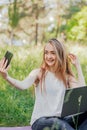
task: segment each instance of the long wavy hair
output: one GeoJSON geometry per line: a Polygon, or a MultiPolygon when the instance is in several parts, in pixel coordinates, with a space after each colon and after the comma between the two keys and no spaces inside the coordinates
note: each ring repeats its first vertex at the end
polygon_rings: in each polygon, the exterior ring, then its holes
{"type": "MultiPolygon", "coordinates": [[[[67,86],[67,84],[66,75],[69,74],[73,76],[73,74],[71,70],[69,65],[68,58],[64,44],[60,42],[56,39],[51,39],[47,42],[50,44],[54,47],[56,53],[57,59],[55,64],[53,68],[53,71],[55,75],[58,79],[62,80],[65,86],[66,88],[67,86]]],[[[45,79],[46,72],[49,70],[49,66],[46,64],[45,59],[45,49],[46,45],[44,48],[43,56],[43,60],[41,66],[41,70],[39,76],[39,81],[41,84],[41,92],[44,87],[44,85],[42,81],[46,80],[45,79]]]]}

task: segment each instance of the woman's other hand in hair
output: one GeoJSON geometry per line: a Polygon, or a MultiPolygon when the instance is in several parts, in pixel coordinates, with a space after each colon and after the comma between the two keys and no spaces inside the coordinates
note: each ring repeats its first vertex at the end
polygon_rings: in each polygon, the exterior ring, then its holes
{"type": "Polygon", "coordinates": [[[0,60],[0,73],[2,76],[2,77],[6,79],[8,74],[7,71],[9,67],[10,66],[6,67],[7,63],[7,59],[6,61],[4,57],[3,59],[0,60]]]}
{"type": "Polygon", "coordinates": [[[80,66],[79,60],[77,56],[71,53],[68,55],[68,57],[73,65],[76,67],[78,67],[79,64],[80,66]]]}

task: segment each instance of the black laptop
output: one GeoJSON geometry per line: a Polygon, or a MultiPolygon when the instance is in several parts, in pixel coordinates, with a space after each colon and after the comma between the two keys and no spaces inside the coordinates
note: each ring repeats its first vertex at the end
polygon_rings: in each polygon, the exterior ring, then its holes
{"type": "Polygon", "coordinates": [[[61,117],[72,115],[73,115],[87,111],[87,86],[85,86],[83,87],[75,88],[66,90],[64,100],[63,106],[62,110],[61,117]]]}

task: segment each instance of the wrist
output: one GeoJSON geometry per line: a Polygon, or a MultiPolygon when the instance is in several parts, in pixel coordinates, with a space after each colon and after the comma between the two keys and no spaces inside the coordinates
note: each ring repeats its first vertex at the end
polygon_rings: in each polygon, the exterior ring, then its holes
{"type": "Polygon", "coordinates": [[[80,62],[78,60],[75,64],[76,69],[77,68],[80,67],[80,62]]]}
{"type": "Polygon", "coordinates": [[[4,78],[7,80],[9,79],[9,77],[8,73],[7,73],[4,78]]]}
{"type": "Polygon", "coordinates": [[[77,69],[81,68],[81,65],[78,63],[75,65],[77,69]]]}

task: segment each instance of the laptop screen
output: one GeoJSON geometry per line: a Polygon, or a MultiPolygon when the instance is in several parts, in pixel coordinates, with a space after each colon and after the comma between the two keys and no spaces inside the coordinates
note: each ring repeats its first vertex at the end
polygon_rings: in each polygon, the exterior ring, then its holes
{"type": "Polygon", "coordinates": [[[74,88],[66,90],[64,98],[64,101],[62,109],[61,117],[67,116],[80,113],[87,111],[87,86],[82,86],[84,87],[74,88]]]}

